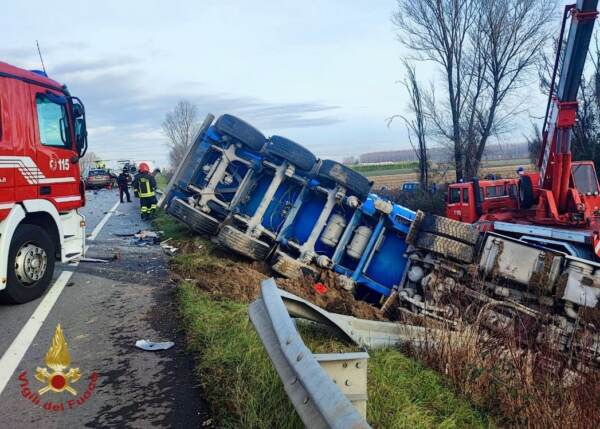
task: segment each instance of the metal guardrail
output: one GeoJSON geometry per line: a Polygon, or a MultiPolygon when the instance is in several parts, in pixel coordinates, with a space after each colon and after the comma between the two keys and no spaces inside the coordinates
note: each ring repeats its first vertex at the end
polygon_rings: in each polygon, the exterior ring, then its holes
{"type": "Polygon", "coordinates": [[[268,279],[262,282],[260,297],[249,306],[250,318],[258,333],[272,362],[284,385],[285,390],[305,426],[311,428],[357,429],[370,427],[354,406],[322,368],[316,358],[304,344],[287,311],[279,291],[273,279],[268,279]]]}
{"type": "Polygon", "coordinates": [[[295,295],[283,290],[278,291],[288,311],[291,316],[303,318],[324,324],[336,331],[340,337],[348,339],[360,346],[368,348],[382,348],[394,346],[403,346],[409,344],[413,347],[418,347],[427,340],[431,341],[432,328],[428,331],[425,327],[402,324],[395,322],[386,322],[360,319],[355,317],[329,312],[295,295]]]}

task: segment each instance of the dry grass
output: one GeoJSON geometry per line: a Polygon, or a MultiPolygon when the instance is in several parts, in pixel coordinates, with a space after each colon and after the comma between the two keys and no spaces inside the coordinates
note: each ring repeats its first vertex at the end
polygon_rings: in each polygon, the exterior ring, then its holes
{"type": "MultiPolygon", "coordinates": [[[[552,353],[551,347],[538,344],[533,335],[518,338],[512,331],[491,335],[487,330],[466,326],[455,332],[433,331],[422,349],[412,351],[413,355],[430,367],[446,375],[458,392],[469,398],[474,405],[491,413],[500,425],[508,427],[547,428],[585,428],[600,427],[600,374],[594,370],[585,373],[570,371],[567,359],[552,353]]],[[[528,326],[532,335],[537,329],[533,326],[528,326]]]]}

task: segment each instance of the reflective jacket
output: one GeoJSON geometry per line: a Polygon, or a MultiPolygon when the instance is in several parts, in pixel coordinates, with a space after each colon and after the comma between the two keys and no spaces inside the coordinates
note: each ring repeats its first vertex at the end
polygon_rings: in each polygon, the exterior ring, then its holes
{"type": "Polygon", "coordinates": [[[155,196],[155,191],[157,187],[155,178],[151,174],[147,173],[138,173],[135,177],[132,184],[133,189],[136,190],[139,198],[144,198],[151,197],[155,196]]]}

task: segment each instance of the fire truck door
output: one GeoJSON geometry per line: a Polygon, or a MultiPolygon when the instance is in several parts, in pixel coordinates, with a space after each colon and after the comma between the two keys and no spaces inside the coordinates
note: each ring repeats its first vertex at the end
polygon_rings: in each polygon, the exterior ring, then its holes
{"type": "Polygon", "coordinates": [[[77,153],[75,149],[74,132],[72,128],[71,114],[67,97],[62,94],[45,89],[34,87],[32,91],[33,101],[35,107],[38,136],[36,143],[35,166],[31,166],[29,178],[37,184],[38,192],[38,198],[50,200],[60,212],[81,206],[81,197],[79,187],[80,179],[79,166],[77,162],[77,153]]]}

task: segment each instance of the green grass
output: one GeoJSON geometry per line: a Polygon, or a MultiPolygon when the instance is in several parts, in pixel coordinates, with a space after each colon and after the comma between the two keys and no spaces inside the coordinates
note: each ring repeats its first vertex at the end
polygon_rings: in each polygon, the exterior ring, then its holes
{"type": "Polygon", "coordinates": [[[157,183],[157,187],[162,190],[168,185],[168,180],[166,175],[159,173],[155,175],[155,179],[157,183]]]}
{"type": "Polygon", "coordinates": [[[188,238],[193,236],[193,232],[183,224],[174,220],[173,218],[168,215],[160,208],[156,213],[155,219],[153,221],[154,226],[158,230],[163,231],[162,240],[166,239],[171,238],[178,240],[188,238]]]}
{"type": "MultiPolygon", "coordinates": [[[[382,164],[364,164],[350,165],[351,168],[361,173],[367,177],[374,176],[384,176],[404,174],[414,173],[418,168],[418,162],[414,161],[407,161],[403,162],[382,164]]],[[[496,167],[516,165],[521,165],[526,166],[532,162],[528,159],[511,159],[507,160],[502,160],[482,161],[482,168],[496,167]]],[[[433,167],[437,164],[433,163],[433,167]]]]}
{"type": "Polygon", "coordinates": [[[417,161],[407,161],[403,162],[382,164],[365,164],[351,165],[350,167],[356,171],[363,173],[371,173],[383,171],[391,171],[406,170],[411,171],[419,167],[417,161]]]}
{"type": "MultiPolygon", "coordinates": [[[[302,424],[285,393],[282,385],[256,333],[249,320],[246,305],[229,301],[215,301],[190,283],[184,282],[178,288],[178,301],[182,323],[186,332],[188,349],[197,357],[197,373],[202,385],[205,397],[211,407],[216,426],[222,428],[303,428],[302,424]]],[[[368,421],[375,428],[483,428],[492,426],[488,419],[451,391],[441,376],[410,359],[395,349],[370,352],[368,375],[368,421]]],[[[326,335],[312,325],[298,324],[306,345],[314,352],[343,351],[353,348],[326,335]]]]}

